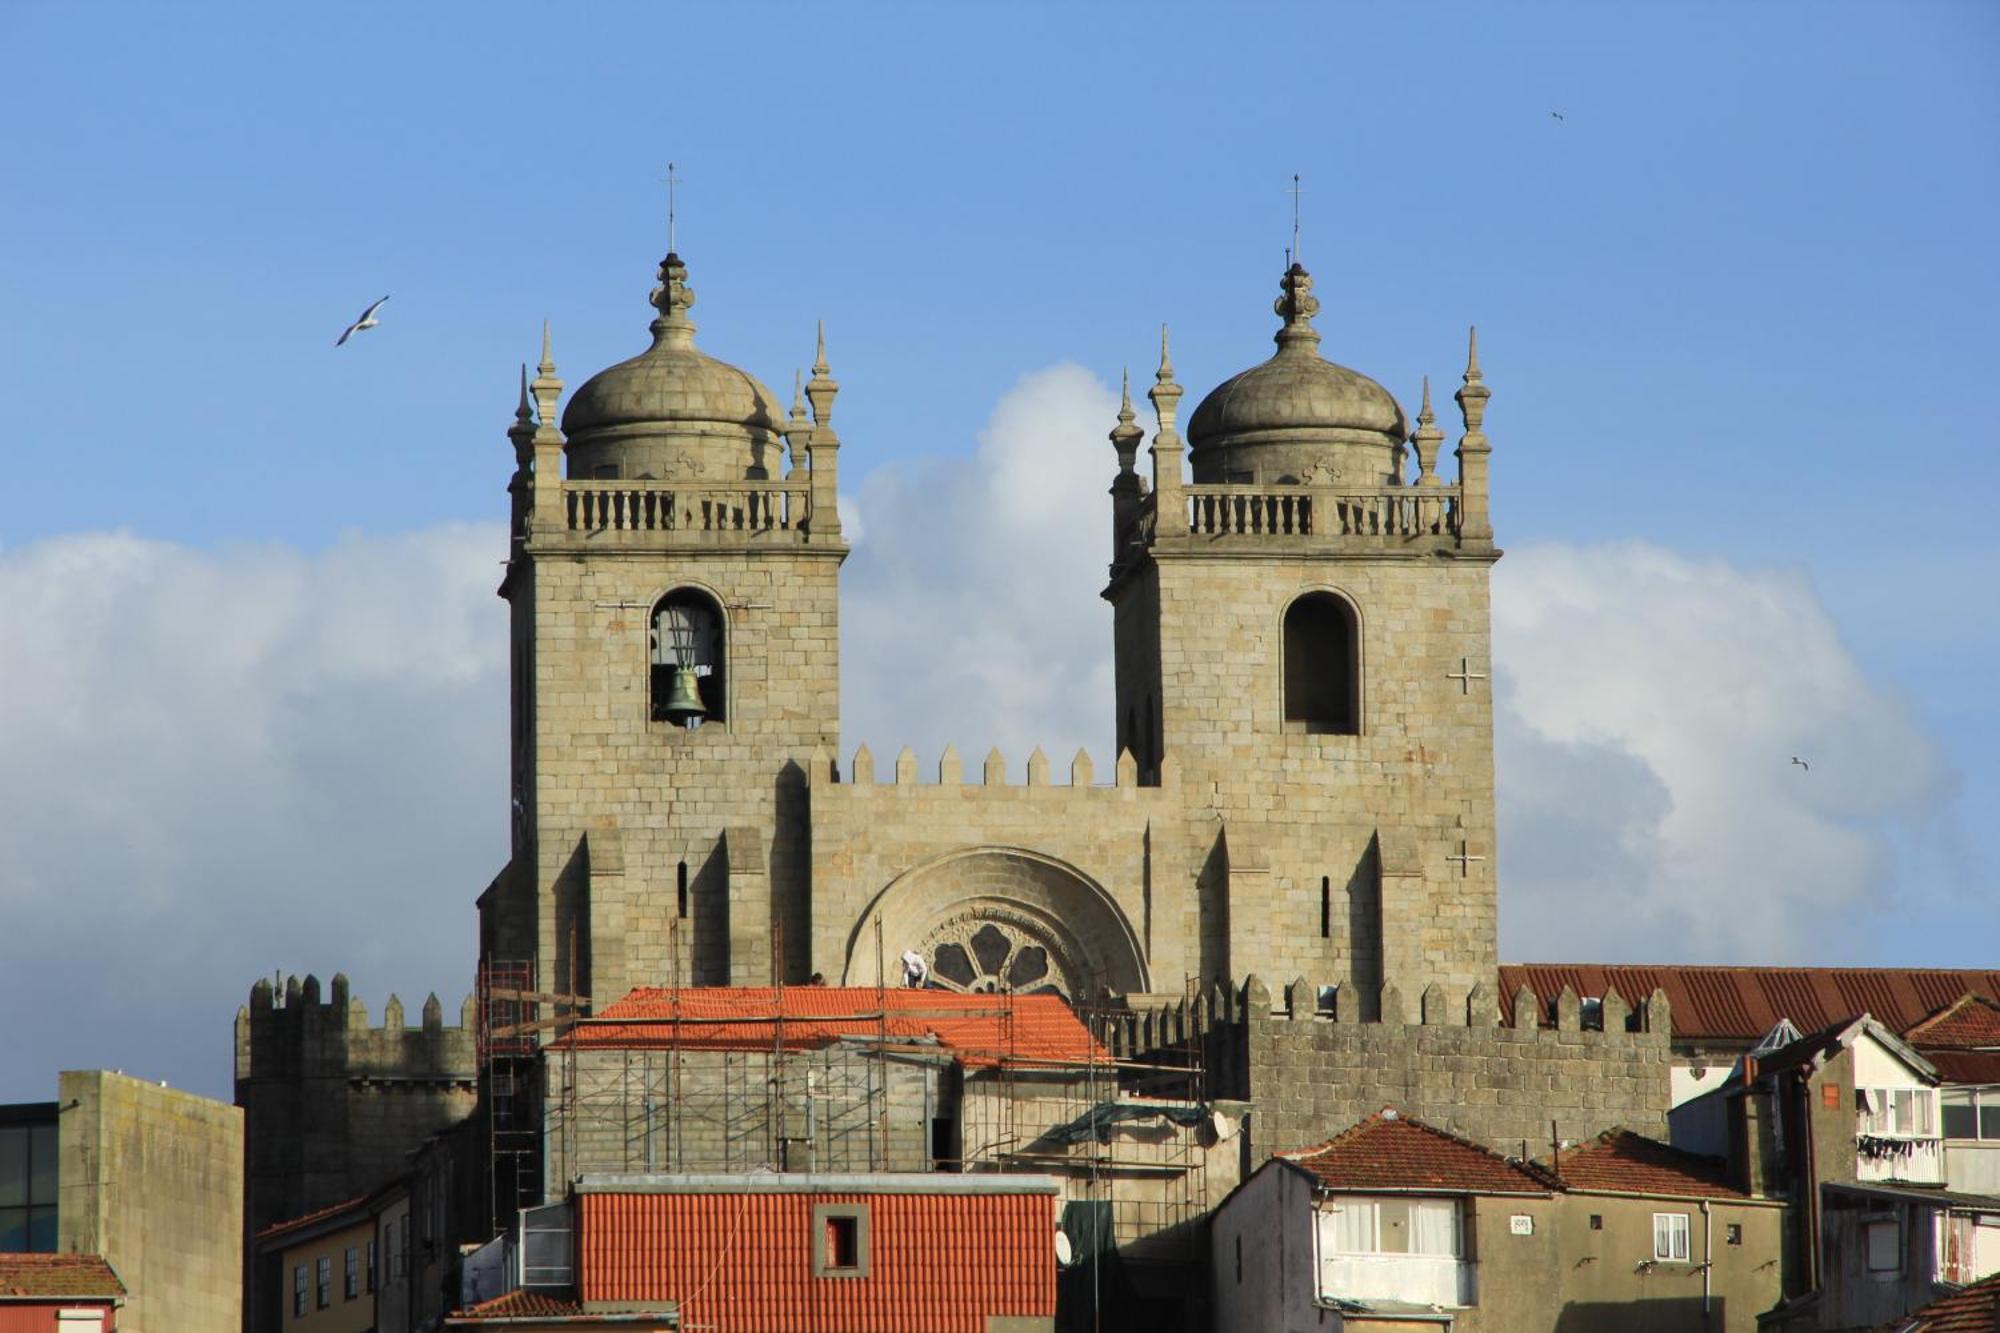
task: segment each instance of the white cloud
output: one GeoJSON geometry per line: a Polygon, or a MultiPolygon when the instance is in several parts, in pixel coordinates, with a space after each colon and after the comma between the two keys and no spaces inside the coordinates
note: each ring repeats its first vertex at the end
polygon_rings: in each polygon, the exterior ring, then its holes
{"type": "Polygon", "coordinates": [[[1926,822],[1955,785],[1940,752],[1895,693],[1866,679],[1803,577],[1690,559],[1649,545],[1623,544],[1588,548],[1547,546],[1511,552],[1495,571],[1494,604],[1504,955],[1515,958],[1571,957],[1770,962],[1811,957],[1845,913],[1879,904],[1893,883],[1893,839],[1926,822]]]}
{"type": "Polygon", "coordinates": [[[1001,397],[970,455],[887,465],[867,475],[852,502],[867,530],[843,571],[843,761],[865,740],[885,770],[903,744],[913,748],[927,781],[946,742],[955,744],[971,773],[996,744],[1019,781],[1030,751],[1040,744],[1060,775],[1079,746],[1089,747],[1100,773],[1110,773],[1113,711],[1109,606],[1100,599],[1110,548],[1108,487],[1116,461],[1105,435],[1115,420],[1119,398],[1079,366],[1063,364],[1026,375],[1001,397]]]}
{"type": "MultiPolygon", "coordinates": [[[[474,964],[474,897],[506,855],[505,607],[493,594],[506,539],[496,524],[347,540],[315,557],[279,545],[204,552],[118,533],[70,536],[0,553],[0,915],[0,1008],[15,1018],[0,1100],[46,1097],[56,1068],[113,1065],[227,1096],[230,1020],[251,979],[272,970],[346,972],[376,1013],[392,988],[413,1012],[431,988],[454,1010],[474,964]]],[[[1892,692],[1864,678],[1804,581],[1640,546],[1513,551],[1495,574],[1504,951],[1506,956],[1774,960],[1809,951],[1841,911],[1880,902],[1903,832],[1952,790],[1942,759],[1892,692]]],[[[956,742],[971,773],[998,743],[1015,777],[1038,742],[1059,773],[1081,743],[1108,773],[1111,710],[1110,609],[1098,598],[1108,553],[1113,391],[1067,364],[1025,376],[1000,399],[972,453],[877,468],[842,505],[850,531],[864,532],[843,574],[845,749],[865,738],[884,767],[907,741],[931,776],[944,741],[956,742]]]]}
{"type": "Polygon", "coordinates": [[[504,528],[446,527],[398,538],[350,537],[316,558],[276,545],[209,553],[120,533],[68,536],[0,554],[0,846],[0,906],[17,927],[0,933],[0,1005],[16,1018],[0,1099],[47,1097],[56,1068],[111,1065],[227,1096],[230,1019],[254,977],[272,971],[346,971],[378,1016],[389,989],[400,989],[411,1014],[433,987],[453,1014],[473,971],[472,897],[506,856],[504,606],[495,596],[504,528]]]}

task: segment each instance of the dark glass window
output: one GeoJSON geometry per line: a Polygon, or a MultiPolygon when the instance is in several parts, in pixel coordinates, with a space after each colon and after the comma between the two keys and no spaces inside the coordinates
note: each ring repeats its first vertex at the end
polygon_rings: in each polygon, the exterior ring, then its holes
{"type": "Polygon", "coordinates": [[[308,1308],[308,1270],[306,1265],[301,1264],[294,1267],[293,1298],[293,1314],[295,1318],[304,1316],[308,1308]]]}
{"type": "Polygon", "coordinates": [[[330,1256],[322,1256],[317,1259],[316,1268],[316,1286],[317,1308],[325,1308],[330,1305],[332,1285],[330,1256]]]}
{"type": "Polygon", "coordinates": [[[851,1216],[834,1216],[826,1219],[827,1233],[827,1255],[826,1266],[831,1269],[851,1269],[859,1266],[859,1218],[851,1216]]]}
{"type": "Polygon", "coordinates": [[[1293,602],[1284,619],[1284,720],[1290,727],[1320,734],[1358,734],[1360,727],[1360,668],[1358,627],[1353,610],[1345,600],[1330,593],[1310,593],[1293,602]]]}
{"type": "Polygon", "coordinates": [[[54,1123],[0,1125],[0,1252],[54,1252],[57,1244],[56,1225],[58,1130],[54,1123]]]}
{"type": "Polygon", "coordinates": [[[360,1295],[360,1254],[358,1246],[348,1246],[345,1251],[344,1292],[344,1299],[354,1299],[360,1295]]]}

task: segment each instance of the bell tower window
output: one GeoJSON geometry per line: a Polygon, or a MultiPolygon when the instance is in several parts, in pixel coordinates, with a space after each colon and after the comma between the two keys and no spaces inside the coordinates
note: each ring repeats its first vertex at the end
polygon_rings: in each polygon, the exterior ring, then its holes
{"type": "Polygon", "coordinates": [[[1317,734],[1358,734],[1360,730],[1360,663],[1358,623],[1352,606],[1344,599],[1327,592],[1313,592],[1300,597],[1288,608],[1284,620],[1284,718],[1287,729],[1317,734]]]}
{"type": "Polygon", "coordinates": [[[708,595],[692,589],[678,589],[661,600],[652,613],[650,639],[650,685],[651,715],[654,720],[671,722],[692,730],[705,723],[726,720],[725,637],[721,609],[708,595]]]}

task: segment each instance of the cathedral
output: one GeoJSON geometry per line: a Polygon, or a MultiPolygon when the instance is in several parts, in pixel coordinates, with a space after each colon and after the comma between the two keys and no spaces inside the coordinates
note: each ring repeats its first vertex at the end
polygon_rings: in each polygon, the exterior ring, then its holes
{"type": "Polygon", "coordinates": [[[1321,1003],[1375,1021],[1385,985],[1458,1004],[1495,973],[1494,806],[1487,580],[1494,561],[1483,384],[1474,341],[1456,397],[1464,420],[1449,478],[1427,384],[1415,427],[1380,383],[1321,356],[1311,276],[1296,263],[1280,276],[1273,355],[1211,390],[1186,418],[1163,334],[1149,446],[1127,394],[1107,451],[1117,755],[1026,756],[1025,783],[1009,782],[1005,757],[839,754],[840,567],[847,553],[836,505],[841,443],[826,344],[788,407],[757,378],[698,348],[688,266],[673,253],[659,265],[649,348],[565,391],[547,348],[516,414],[510,561],[500,591],[511,607],[512,859],[479,900],[482,962],[522,964],[542,992],[607,1002],[638,986],[922,983],[956,992],[1056,992],[1076,1002],[1138,1002],[1250,977],[1313,977],[1321,1003]]]}

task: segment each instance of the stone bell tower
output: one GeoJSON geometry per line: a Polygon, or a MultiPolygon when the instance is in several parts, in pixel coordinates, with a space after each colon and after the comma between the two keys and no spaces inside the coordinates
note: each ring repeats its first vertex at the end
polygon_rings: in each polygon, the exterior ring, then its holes
{"type": "Polygon", "coordinates": [[[1394,398],[1372,379],[1321,357],[1311,277],[1296,263],[1282,277],[1276,355],[1214,389],[1187,422],[1192,481],[1184,478],[1175,376],[1164,344],[1152,397],[1158,417],[1150,488],[1134,468],[1141,433],[1127,399],[1112,437],[1120,468],[1113,484],[1114,556],[1105,597],[1114,605],[1118,741],[1151,774],[1171,755],[1189,808],[1187,863],[1198,868],[1190,911],[1204,978],[1308,979],[1345,1017],[1418,1016],[1421,1005],[1455,1006],[1496,967],[1489,570],[1498,557],[1488,513],[1484,386],[1473,349],[1458,397],[1466,418],[1455,481],[1437,475],[1440,441],[1427,388],[1414,432],[1394,398]]]}
{"type": "Polygon", "coordinates": [[[573,394],[556,427],[562,389],[546,341],[538,376],[524,384],[515,424],[511,554],[501,592],[511,606],[513,859],[480,900],[483,960],[534,960],[537,987],[609,1002],[637,984],[763,984],[799,973],[808,949],[805,764],[815,749],[831,753],[838,740],[838,569],[847,552],[836,511],[837,438],[830,420],[836,392],[821,343],[811,376],[787,413],[762,382],[696,349],[686,264],[672,253],[660,264],[649,349],[594,376],[573,394]]]}

